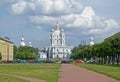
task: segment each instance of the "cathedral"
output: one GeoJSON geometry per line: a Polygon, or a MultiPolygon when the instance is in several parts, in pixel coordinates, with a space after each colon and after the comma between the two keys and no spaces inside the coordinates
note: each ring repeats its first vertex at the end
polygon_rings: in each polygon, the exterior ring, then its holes
{"type": "Polygon", "coordinates": [[[74,47],[70,46],[66,46],[65,43],[65,34],[64,29],[60,29],[58,22],[57,21],[56,28],[51,30],[50,39],[50,46],[46,46],[45,49],[46,55],[47,53],[47,58],[50,59],[55,59],[64,60],[62,59],[67,60],[70,58],[72,48],[74,47]]]}

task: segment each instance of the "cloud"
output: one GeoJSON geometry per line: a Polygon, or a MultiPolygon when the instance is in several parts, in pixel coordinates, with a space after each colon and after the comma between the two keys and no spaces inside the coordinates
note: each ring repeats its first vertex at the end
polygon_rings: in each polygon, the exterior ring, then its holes
{"type": "Polygon", "coordinates": [[[53,25],[53,22],[54,24],[57,20],[57,18],[49,16],[45,16],[39,15],[41,16],[30,16],[29,18],[31,23],[38,25],[42,25],[40,24],[45,25],[53,25]]]}
{"type": "Polygon", "coordinates": [[[71,18],[71,20],[75,20],[73,22],[67,25],[67,27],[85,27],[89,28],[94,26],[96,20],[97,22],[100,18],[97,16],[95,14],[94,9],[93,11],[92,7],[85,7],[81,13],[79,14],[75,14],[71,15],[71,14],[66,17],[64,17],[64,19],[69,18],[71,18]]]}
{"type": "Polygon", "coordinates": [[[32,0],[29,0],[29,2],[26,0],[18,0],[12,4],[10,10],[11,10],[10,13],[14,15],[28,15],[28,14],[33,12],[35,9],[35,5],[30,1],[32,0]]]}
{"type": "Polygon", "coordinates": [[[83,7],[83,5],[79,2],[78,4],[78,1],[70,0],[28,0],[30,1],[26,0],[18,0],[18,2],[12,4],[11,9],[12,14],[18,15],[25,14],[40,14],[44,15],[42,14],[49,15],[54,15],[52,14],[56,15],[60,15],[67,14],[73,12],[80,12],[80,11],[83,7]]]}
{"type": "MultiPolygon", "coordinates": [[[[70,32],[72,32],[71,35],[75,32],[77,34],[81,34],[85,35],[88,34],[86,35],[93,34],[101,35],[104,34],[102,35],[107,34],[105,35],[110,34],[109,32],[113,33],[114,32],[119,29],[119,23],[115,20],[111,18],[107,19],[104,18],[97,15],[96,14],[92,7],[88,6],[84,7],[84,8],[81,13],[77,14],[71,13],[72,14],[62,15],[59,19],[60,27],[64,26],[62,27],[66,28],[71,29],[75,29],[70,32]],[[78,30],[75,30],[76,29],[78,30]]],[[[42,16],[31,16],[30,19],[31,23],[33,23],[37,25],[44,25],[43,27],[45,28],[45,26],[50,28],[55,24],[57,19],[59,18],[51,16],[46,16],[40,15],[42,16]]]]}
{"type": "Polygon", "coordinates": [[[90,7],[86,6],[80,14],[72,14],[61,17],[67,22],[68,20],[68,22],[65,26],[69,28],[74,28],[72,27],[77,28],[81,28],[83,32],[84,33],[89,34],[87,33],[92,33],[99,34],[105,32],[109,32],[111,30],[116,29],[114,30],[118,29],[119,25],[119,23],[113,19],[112,18],[108,19],[105,19],[101,17],[96,15],[94,9],[93,11],[92,7],[90,7]]]}
{"type": "Polygon", "coordinates": [[[40,30],[44,27],[39,26],[37,26],[35,27],[40,30]]]}
{"type": "Polygon", "coordinates": [[[13,14],[17,14],[17,15],[25,13],[27,3],[25,1],[21,1],[18,3],[16,3],[11,6],[11,9],[13,14]]]}
{"type": "Polygon", "coordinates": [[[110,19],[104,21],[104,22],[106,25],[106,27],[111,28],[118,28],[119,26],[119,25],[114,19],[110,18],[110,19]]]}

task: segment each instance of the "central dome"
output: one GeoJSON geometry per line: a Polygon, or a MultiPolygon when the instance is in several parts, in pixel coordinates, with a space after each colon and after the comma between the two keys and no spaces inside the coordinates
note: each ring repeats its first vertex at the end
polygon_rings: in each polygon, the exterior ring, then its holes
{"type": "Polygon", "coordinates": [[[55,29],[54,34],[60,34],[60,30],[56,30],[55,29]]]}

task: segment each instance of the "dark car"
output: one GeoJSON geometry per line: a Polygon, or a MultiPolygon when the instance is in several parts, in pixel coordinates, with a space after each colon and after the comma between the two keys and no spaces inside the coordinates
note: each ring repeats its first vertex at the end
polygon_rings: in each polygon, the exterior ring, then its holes
{"type": "Polygon", "coordinates": [[[62,60],[61,63],[71,63],[67,60],[62,60]]]}

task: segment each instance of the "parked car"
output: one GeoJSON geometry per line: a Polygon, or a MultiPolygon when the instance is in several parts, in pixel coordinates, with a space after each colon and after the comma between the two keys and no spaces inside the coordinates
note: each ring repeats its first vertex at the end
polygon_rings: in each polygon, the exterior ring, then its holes
{"type": "Polygon", "coordinates": [[[75,60],[75,63],[84,63],[84,61],[82,60],[75,60]]]}
{"type": "Polygon", "coordinates": [[[38,59],[36,59],[32,61],[34,62],[32,63],[40,63],[42,62],[38,59]]]}
{"type": "Polygon", "coordinates": [[[95,60],[89,60],[87,61],[85,62],[87,63],[95,63],[95,60]]]}
{"type": "Polygon", "coordinates": [[[61,63],[70,63],[69,60],[62,60],[61,63]]]}

